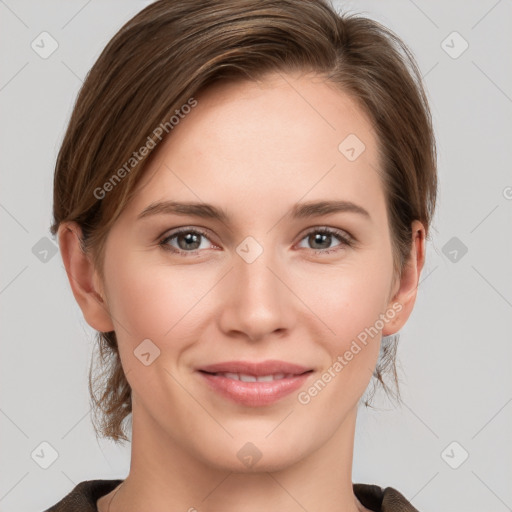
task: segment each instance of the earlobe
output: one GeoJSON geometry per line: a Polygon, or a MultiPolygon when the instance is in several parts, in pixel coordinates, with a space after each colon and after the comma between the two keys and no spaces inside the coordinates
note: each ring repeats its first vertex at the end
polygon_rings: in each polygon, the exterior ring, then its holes
{"type": "Polygon", "coordinates": [[[401,276],[398,288],[388,305],[388,309],[395,312],[392,319],[386,324],[382,331],[382,335],[386,336],[394,334],[400,330],[406,322],[412,312],[415,303],[419,281],[425,258],[425,230],[423,224],[419,221],[415,220],[412,224],[412,232],[411,249],[409,257],[401,276]]]}
{"type": "Polygon", "coordinates": [[[109,313],[108,306],[104,299],[99,280],[90,255],[82,250],[80,239],[82,235],[82,230],[76,222],[71,222],[60,225],[58,233],[59,247],[64,265],[73,294],[82,311],[85,319],[89,325],[98,331],[103,332],[113,331],[114,327],[109,313]]]}

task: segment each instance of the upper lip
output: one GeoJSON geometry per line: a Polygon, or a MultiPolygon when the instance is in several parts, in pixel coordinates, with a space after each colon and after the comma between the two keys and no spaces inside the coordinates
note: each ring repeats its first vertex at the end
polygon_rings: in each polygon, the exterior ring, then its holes
{"type": "Polygon", "coordinates": [[[236,361],[230,361],[217,363],[200,367],[198,370],[210,373],[235,373],[258,376],[262,376],[282,373],[300,375],[313,369],[296,364],[277,360],[268,360],[260,362],[236,361]]]}

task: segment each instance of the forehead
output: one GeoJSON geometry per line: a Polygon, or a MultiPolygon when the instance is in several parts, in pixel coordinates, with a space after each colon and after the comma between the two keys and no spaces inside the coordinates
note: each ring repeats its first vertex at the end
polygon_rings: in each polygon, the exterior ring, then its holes
{"type": "Polygon", "coordinates": [[[215,84],[196,95],[197,106],[181,119],[168,138],[161,142],[139,185],[132,207],[137,213],[153,200],[177,199],[221,204],[227,211],[238,206],[256,213],[264,203],[266,208],[284,203],[294,204],[300,200],[329,199],[351,199],[368,204],[383,199],[378,169],[379,159],[376,137],[370,119],[352,98],[317,75],[295,75],[273,74],[258,82],[242,81],[215,84]]]}

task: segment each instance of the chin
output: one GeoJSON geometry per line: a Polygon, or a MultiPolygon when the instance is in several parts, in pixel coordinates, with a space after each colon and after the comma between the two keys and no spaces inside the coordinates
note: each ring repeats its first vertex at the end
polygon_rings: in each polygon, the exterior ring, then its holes
{"type": "Polygon", "coordinates": [[[297,444],[288,437],[289,443],[284,444],[281,439],[269,440],[264,440],[266,434],[259,437],[255,436],[250,440],[251,436],[243,436],[243,439],[230,439],[225,446],[217,445],[213,453],[203,453],[202,456],[207,464],[219,470],[240,473],[253,473],[274,472],[284,470],[295,464],[305,457],[307,450],[298,449],[297,444]]]}

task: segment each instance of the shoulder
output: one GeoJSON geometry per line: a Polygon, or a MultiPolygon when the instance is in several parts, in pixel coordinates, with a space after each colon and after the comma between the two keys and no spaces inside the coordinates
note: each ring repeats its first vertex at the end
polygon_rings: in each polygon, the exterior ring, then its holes
{"type": "Polygon", "coordinates": [[[72,490],[57,503],[43,512],[97,512],[96,503],[98,499],[111,491],[120,484],[124,480],[118,479],[112,480],[99,479],[93,480],[83,481],[75,486],[72,490]]]}
{"type": "MultiPolygon", "coordinates": [[[[84,481],[78,484],[64,497],[57,503],[43,512],[97,512],[96,503],[98,499],[107,494],[120,484],[123,480],[119,479],[111,480],[105,480],[100,479],[84,481]]],[[[360,502],[366,507],[375,512],[419,512],[400,492],[391,487],[382,488],[376,485],[356,483],[353,486],[354,493],[360,502]]]]}
{"type": "Polygon", "coordinates": [[[353,486],[354,493],[360,502],[366,507],[375,512],[419,512],[399,491],[391,487],[382,488],[380,486],[368,484],[356,483],[353,486]]]}

